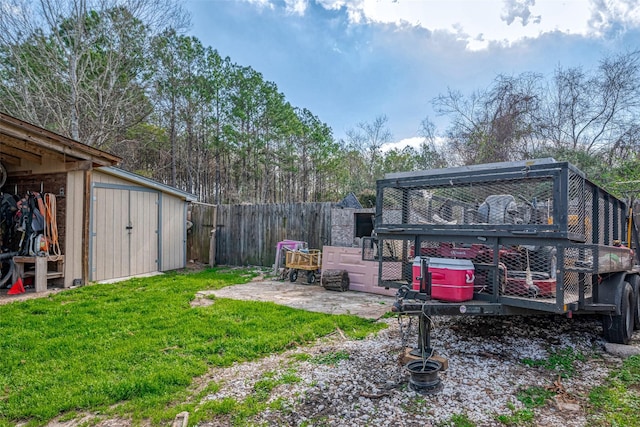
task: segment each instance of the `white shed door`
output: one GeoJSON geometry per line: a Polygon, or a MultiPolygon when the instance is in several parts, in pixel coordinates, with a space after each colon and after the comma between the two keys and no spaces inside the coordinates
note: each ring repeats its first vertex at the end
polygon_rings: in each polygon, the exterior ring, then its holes
{"type": "Polygon", "coordinates": [[[94,188],[92,235],[91,280],[98,281],[124,277],[158,271],[158,203],[159,197],[157,192],[141,191],[131,189],[109,188],[99,188],[94,188]]]}

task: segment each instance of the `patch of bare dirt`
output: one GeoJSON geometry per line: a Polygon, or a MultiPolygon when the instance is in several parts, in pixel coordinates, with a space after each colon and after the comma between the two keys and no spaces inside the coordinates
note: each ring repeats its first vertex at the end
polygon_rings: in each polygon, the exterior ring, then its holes
{"type": "Polygon", "coordinates": [[[197,294],[196,292],[195,298],[190,302],[190,306],[193,307],[206,307],[214,304],[214,299],[210,297],[210,296],[203,293],[198,292],[197,294]]]}

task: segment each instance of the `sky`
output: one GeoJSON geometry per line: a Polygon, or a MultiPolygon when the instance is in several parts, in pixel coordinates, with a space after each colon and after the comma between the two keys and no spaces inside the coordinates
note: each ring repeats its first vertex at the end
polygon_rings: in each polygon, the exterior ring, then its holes
{"type": "Polygon", "coordinates": [[[557,68],[581,67],[585,70],[595,69],[603,58],[640,49],[640,0],[186,0],[185,6],[191,15],[191,27],[187,32],[239,65],[248,66],[261,73],[265,80],[273,82],[293,106],[307,109],[332,128],[335,139],[345,139],[347,132],[363,122],[371,123],[382,114],[388,118],[387,126],[393,136],[391,147],[401,148],[421,140],[418,132],[421,123],[426,117],[435,124],[438,133],[443,133],[448,125],[447,117],[437,115],[433,109],[433,99],[451,89],[467,95],[489,87],[498,75],[516,76],[524,72],[540,73],[550,79],[557,68]]]}

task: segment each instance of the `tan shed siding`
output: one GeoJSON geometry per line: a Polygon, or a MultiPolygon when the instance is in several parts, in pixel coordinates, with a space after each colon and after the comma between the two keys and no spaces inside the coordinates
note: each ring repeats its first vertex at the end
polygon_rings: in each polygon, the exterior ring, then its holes
{"type": "Polygon", "coordinates": [[[153,221],[147,220],[148,209],[143,207],[149,196],[158,197],[157,193],[146,193],[146,188],[135,183],[96,171],[93,177],[93,200],[91,252],[91,280],[96,281],[114,279],[158,270],[155,264],[157,252],[157,242],[155,248],[146,245],[154,245],[158,238],[149,241],[149,234],[146,230],[147,226],[154,226],[153,221]],[[154,263],[150,268],[148,260],[151,257],[154,263]],[[133,228],[127,229],[130,224],[133,228]]]}
{"type": "Polygon", "coordinates": [[[64,273],[65,271],[64,283],[64,287],[72,287],[74,279],[82,279],[83,210],[84,190],[84,171],[74,171],[67,174],[66,202],[65,259],[64,273]]]}
{"type": "Polygon", "coordinates": [[[92,233],[101,230],[102,237],[94,235],[92,245],[92,280],[103,280],[161,270],[166,271],[186,267],[186,202],[181,198],[114,176],[97,171],[94,175],[94,196],[99,195],[98,200],[94,200],[93,226],[92,233]],[[116,215],[124,209],[125,203],[130,203],[130,210],[128,215],[116,215]],[[110,206],[100,199],[108,198],[111,193],[115,199],[110,206]],[[118,245],[129,241],[127,233],[131,233],[131,243],[126,247],[118,247],[118,245]],[[122,236],[119,230],[126,229],[127,225],[133,227],[122,236]],[[125,195],[119,193],[127,194],[127,200],[119,199],[125,195]],[[129,215],[131,224],[128,223],[129,218],[121,218],[129,215]],[[106,229],[114,232],[105,233],[106,229]],[[119,255],[124,258],[118,260],[119,255]]]}
{"type": "Polygon", "coordinates": [[[128,211],[128,191],[102,188],[94,188],[92,239],[92,280],[97,281],[128,276],[129,266],[129,251],[126,230],[128,219],[123,213],[123,209],[128,211]]]}
{"type": "Polygon", "coordinates": [[[130,191],[130,225],[132,228],[129,233],[131,237],[130,248],[130,275],[136,275],[151,272],[158,271],[158,209],[159,193],[146,191],[130,191]]]}
{"type": "Polygon", "coordinates": [[[120,185],[124,185],[130,187],[136,187],[145,188],[135,183],[130,181],[129,181],[116,177],[100,172],[97,169],[94,173],[93,181],[96,183],[107,184],[120,185]]]}
{"type": "Polygon", "coordinates": [[[163,193],[161,211],[162,221],[162,261],[160,267],[162,271],[172,270],[186,267],[186,210],[184,201],[163,193]]]}

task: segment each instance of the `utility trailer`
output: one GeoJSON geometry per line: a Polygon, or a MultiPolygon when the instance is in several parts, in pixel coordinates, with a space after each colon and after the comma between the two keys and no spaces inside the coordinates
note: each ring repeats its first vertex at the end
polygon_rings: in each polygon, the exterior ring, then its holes
{"type": "Polygon", "coordinates": [[[616,343],[628,343],[634,329],[640,328],[640,258],[637,250],[638,230],[627,204],[588,180],[584,173],[571,164],[547,158],[527,161],[498,163],[390,174],[377,182],[377,192],[374,237],[363,239],[363,260],[378,261],[379,286],[398,289],[393,310],[398,313],[419,316],[419,355],[430,354],[430,315],[479,315],[602,314],[605,340],[616,343]]]}

